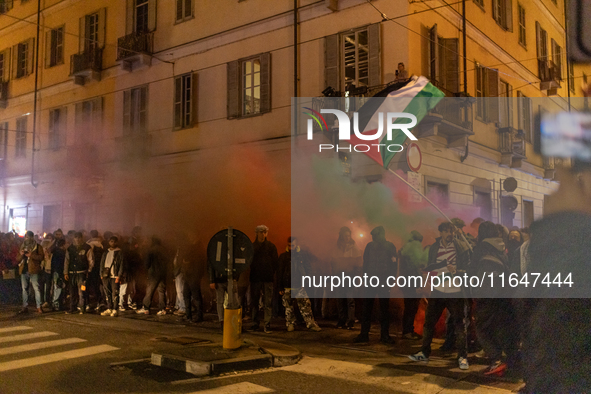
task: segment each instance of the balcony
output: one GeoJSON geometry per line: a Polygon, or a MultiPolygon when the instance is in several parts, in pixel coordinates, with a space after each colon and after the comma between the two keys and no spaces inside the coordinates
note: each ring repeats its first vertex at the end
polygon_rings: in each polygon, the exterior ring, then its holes
{"type": "Polygon", "coordinates": [[[153,33],[149,32],[143,32],[141,33],[134,33],[118,38],[117,60],[121,62],[122,69],[130,72],[136,69],[151,66],[151,55],[153,52],[153,33]]]}
{"type": "Polygon", "coordinates": [[[555,162],[554,158],[550,157],[543,157],[544,179],[553,180],[555,176],[556,169],[555,168],[555,162]]]}
{"type": "Polygon", "coordinates": [[[446,139],[448,148],[459,147],[465,147],[468,141],[469,136],[474,135],[473,126],[473,104],[476,100],[471,97],[465,97],[460,93],[454,93],[452,97],[444,97],[433,110],[429,112],[415,129],[415,134],[418,138],[422,138],[432,136],[440,136],[446,139]]]}
{"type": "Polygon", "coordinates": [[[501,153],[501,161],[500,165],[512,168],[521,168],[522,160],[526,158],[525,135],[523,130],[516,130],[512,127],[504,127],[498,129],[499,135],[499,149],[501,153]]]}
{"type": "Polygon", "coordinates": [[[561,69],[551,61],[542,59],[538,59],[538,68],[540,80],[540,90],[544,90],[547,91],[548,96],[557,95],[557,89],[561,87],[561,69]]]}
{"type": "Polygon", "coordinates": [[[0,82],[0,108],[6,108],[8,104],[8,82],[0,82]]]}
{"type": "Polygon", "coordinates": [[[100,81],[101,77],[102,63],[102,56],[103,48],[97,48],[76,54],[71,55],[71,67],[70,76],[73,77],[75,84],[83,86],[88,80],[93,80],[100,81]]]}

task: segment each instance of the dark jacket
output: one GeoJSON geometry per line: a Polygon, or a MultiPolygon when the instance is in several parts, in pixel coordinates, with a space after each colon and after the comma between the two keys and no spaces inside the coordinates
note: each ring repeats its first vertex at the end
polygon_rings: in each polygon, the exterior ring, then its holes
{"type": "Polygon", "coordinates": [[[278,254],[277,249],[274,244],[267,240],[266,239],[263,243],[256,241],[253,243],[254,251],[253,260],[251,265],[250,278],[251,282],[274,282],[274,275],[278,267],[278,254]]]}
{"type": "Polygon", "coordinates": [[[363,271],[369,276],[376,276],[384,279],[390,276],[396,275],[397,267],[397,252],[394,244],[386,240],[384,227],[380,226],[375,228],[371,232],[372,238],[372,242],[368,243],[364,251],[363,260],[363,271]]]}
{"type": "Polygon", "coordinates": [[[65,261],[66,251],[64,248],[55,248],[52,250],[54,250],[52,255],[51,266],[52,273],[57,272],[60,274],[63,274],[65,261]]]}
{"type": "Polygon", "coordinates": [[[179,272],[183,273],[186,281],[200,283],[205,274],[206,266],[206,257],[205,248],[202,244],[198,243],[190,244],[180,250],[177,262],[178,264],[179,272]]]}
{"type": "Polygon", "coordinates": [[[67,250],[64,271],[65,274],[78,272],[89,271],[93,268],[89,256],[89,250],[92,256],[91,246],[85,243],[79,247],[74,244],[70,245],[67,250]]]}
{"type": "Polygon", "coordinates": [[[111,249],[107,249],[102,255],[100,265],[100,269],[99,273],[101,278],[110,278],[112,275],[119,278],[123,276],[123,269],[124,265],[123,260],[123,252],[117,247],[114,251],[113,261],[109,271],[105,276],[105,269],[106,259],[111,249]]]}
{"type": "Polygon", "coordinates": [[[145,262],[145,266],[147,270],[149,277],[156,278],[161,278],[166,276],[168,271],[171,260],[165,247],[158,241],[153,241],[152,245],[148,251],[146,255],[145,262]]]}
{"type": "Polygon", "coordinates": [[[553,281],[559,271],[563,281],[566,273],[572,273],[573,286],[540,286],[524,288],[521,297],[563,297],[567,294],[582,298],[519,300],[528,304],[519,314],[522,318],[524,379],[526,383],[524,393],[580,393],[589,392],[591,387],[591,339],[590,331],[591,311],[590,289],[588,280],[591,276],[591,265],[589,261],[591,254],[591,215],[575,212],[564,212],[550,215],[532,224],[529,251],[531,259],[528,268],[529,273],[542,273],[540,281],[547,272],[553,281]]]}
{"type": "Polygon", "coordinates": [[[292,288],[292,276],[296,278],[297,287],[301,287],[302,276],[311,275],[311,261],[309,254],[305,251],[301,251],[299,247],[295,250],[291,251],[287,250],[279,256],[278,273],[279,289],[292,288]]]}
{"type": "Polygon", "coordinates": [[[488,238],[479,243],[475,246],[472,258],[467,270],[468,276],[476,276],[479,278],[485,277],[484,283],[480,286],[470,288],[471,295],[475,298],[508,297],[511,290],[509,287],[503,289],[500,285],[502,280],[497,276],[504,274],[504,279],[506,283],[509,278],[508,259],[504,252],[505,248],[502,238],[488,238]],[[490,273],[494,275],[493,287],[489,278],[490,273]]]}

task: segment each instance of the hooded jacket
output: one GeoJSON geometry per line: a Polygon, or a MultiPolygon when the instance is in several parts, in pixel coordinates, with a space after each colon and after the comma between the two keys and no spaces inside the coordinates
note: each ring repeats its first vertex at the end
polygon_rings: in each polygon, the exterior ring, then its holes
{"type": "Polygon", "coordinates": [[[371,231],[372,238],[372,242],[368,243],[364,251],[363,260],[363,272],[369,276],[376,276],[385,280],[388,276],[392,276],[396,274],[397,266],[397,253],[395,245],[385,239],[385,230],[382,226],[378,226],[371,231]]]}

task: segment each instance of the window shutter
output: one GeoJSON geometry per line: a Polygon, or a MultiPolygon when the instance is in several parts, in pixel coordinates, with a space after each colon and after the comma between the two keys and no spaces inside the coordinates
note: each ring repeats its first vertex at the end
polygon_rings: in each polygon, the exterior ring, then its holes
{"type": "Polygon", "coordinates": [[[18,60],[19,52],[18,47],[19,49],[19,44],[17,44],[13,46],[12,63],[12,67],[13,79],[16,79],[18,75],[18,60]]]}
{"type": "Polygon", "coordinates": [[[339,56],[340,52],[339,47],[339,34],[329,36],[325,37],[325,69],[324,67],[325,84],[324,88],[331,87],[336,91],[340,91],[339,68],[339,56]]]}
{"type": "Polygon", "coordinates": [[[459,66],[460,62],[459,53],[459,38],[446,38],[441,40],[441,44],[443,48],[441,55],[443,59],[444,71],[440,70],[441,75],[441,79],[444,84],[445,89],[446,89],[452,93],[458,93],[460,89],[459,66]]]}
{"type": "Polygon", "coordinates": [[[260,112],[262,113],[271,112],[271,53],[263,53],[260,58],[261,71],[260,76],[260,112]]]}
{"type": "Polygon", "coordinates": [[[52,47],[52,36],[56,33],[52,33],[55,31],[53,30],[49,30],[46,32],[45,43],[45,68],[47,68],[51,66],[51,61],[53,56],[52,47]]]}
{"type": "Polygon", "coordinates": [[[541,27],[539,23],[539,22],[536,21],[535,25],[536,31],[536,55],[539,60],[541,56],[542,55],[541,44],[541,27]]]}
{"type": "Polygon", "coordinates": [[[157,8],[157,1],[155,0],[149,0],[148,3],[148,31],[152,31],[156,30],[157,8]]]}
{"type": "Polygon", "coordinates": [[[191,126],[196,125],[197,121],[198,101],[198,74],[194,72],[191,76],[191,84],[192,82],[191,91],[191,101],[192,99],[191,108],[191,126]]]}
{"type": "Polygon", "coordinates": [[[124,91],[123,104],[123,135],[130,135],[131,119],[131,90],[126,90],[128,91],[124,91]]]}
{"type": "Polygon", "coordinates": [[[84,16],[79,19],[79,53],[83,53],[85,51],[86,45],[86,16],[84,16]]]}
{"type": "Polygon", "coordinates": [[[126,35],[128,35],[134,32],[134,28],[135,8],[135,0],[125,0],[127,1],[126,6],[126,35]]]}
{"type": "Polygon", "coordinates": [[[75,144],[77,145],[81,143],[82,141],[82,135],[84,131],[83,128],[84,128],[83,121],[83,104],[84,103],[80,102],[75,104],[75,144]]]}
{"type": "Polygon", "coordinates": [[[505,26],[508,31],[513,32],[513,23],[512,4],[512,0],[498,0],[500,1],[504,1],[505,9],[505,26]]]}
{"type": "Polygon", "coordinates": [[[508,121],[508,125],[512,127],[514,127],[514,121],[513,123],[514,115],[514,100],[512,99],[513,95],[513,88],[509,83],[507,86],[507,93],[508,121]]]}
{"type": "Polygon", "coordinates": [[[529,136],[529,140],[530,142],[534,141],[533,132],[533,122],[534,118],[533,115],[532,102],[531,98],[525,98],[526,110],[526,114],[527,120],[525,123],[526,130],[525,131],[526,135],[529,136]]]}
{"type": "Polygon", "coordinates": [[[227,64],[227,118],[232,119],[237,118],[241,116],[240,101],[240,82],[239,77],[240,73],[239,66],[240,66],[238,61],[234,61],[227,64]]]}
{"type": "Polygon", "coordinates": [[[174,129],[178,129],[182,128],[182,77],[176,77],[175,80],[174,103],[174,129]]]}
{"type": "Polygon", "coordinates": [[[191,17],[193,14],[193,10],[192,8],[193,4],[193,0],[185,0],[185,17],[191,17]]]}
{"type": "Polygon", "coordinates": [[[376,86],[382,84],[381,71],[381,62],[380,53],[381,49],[380,42],[380,23],[369,25],[368,30],[369,63],[368,78],[368,82],[369,86],[376,86]]]}
{"type": "Polygon", "coordinates": [[[487,89],[487,94],[489,98],[486,99],[488,104],[487,113],[487,121],[492,122],[499,122],[499,100],[500,102],[499,93],[499,81],[498,72],[496,69],[492,69],[488,68],[490,69],[486,69],[487,89]]]}
{"type": "Polygon", "coordinates": [[[98,11],[98,47],[100,48],[104,48],[105,44],[106,28],[106,8],[103,8],[98,11]]]}
{"type": "Polygon", "coordinates": [[[183,4],[184,0],[176,0],[176,21],[178,21],[182,20],[184,16],[183,13],[183,4]]]}
{"type": "Polygon", "coordinates": [[[27,52],[26,75],[30,75],[34,72],[35,62],[35,38],[30,38],[27,42],[27,52]]]}
{"type": "Polygon", "coordinates": [[[433,24],[435,25],[430,29],[429,36],[430,40],[429,44],[430,52],[430,78],[432,82],[437,83],[439,76],[439,48],[437,28],[437,24],[433,24]]]}
{"type": "Polygon", "coordinates": [[[10,72],[11,56],[10,58],[11,53],[11,49],[10,47],[5,49],[2,53],[3,57],[3,68],[1,81],[4,82],[8,82],[10,78],[10,72]]]}
{"type": "Polygon", "coordinates": [[[498,5],[500,0],[492,0],[492,17],[495,21],[499,22],[498,5]]]}

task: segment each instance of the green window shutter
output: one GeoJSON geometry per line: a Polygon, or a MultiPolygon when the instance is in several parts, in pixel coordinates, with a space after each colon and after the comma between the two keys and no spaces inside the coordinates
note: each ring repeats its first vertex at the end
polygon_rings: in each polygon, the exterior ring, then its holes
{"type": "Polygon", "coordinates": [[[261,55],[260,62],[260,104],[260,113],[265,113],[271,111],[271,53],[266,53],[261,55]]]}
{"type": "Polygon", "coordinates": [[[376,86],[382,84],[381,69],[381,55],[380,28],[381,24],[379,23],[369,25],[368,30],[369,63],[368,78],[368,82],[369,86],[376,86]]]}
{"type": "Polygon", "coordinates": [[[227,118],[232,119],[240,117],[242,114],[240,104],[240,65],[238,61],[234,61],[227,64],[227,118]]]}
{"type": "Polygon", "coordinates": [[[339,56],[340,52],[339,47],[339,34],[329,36],[325,37],[324,59],[325,61],[324,70],[325,84],[324,88],[331,87],[336,91],[340,91],[339,68],[339,56]]]}

